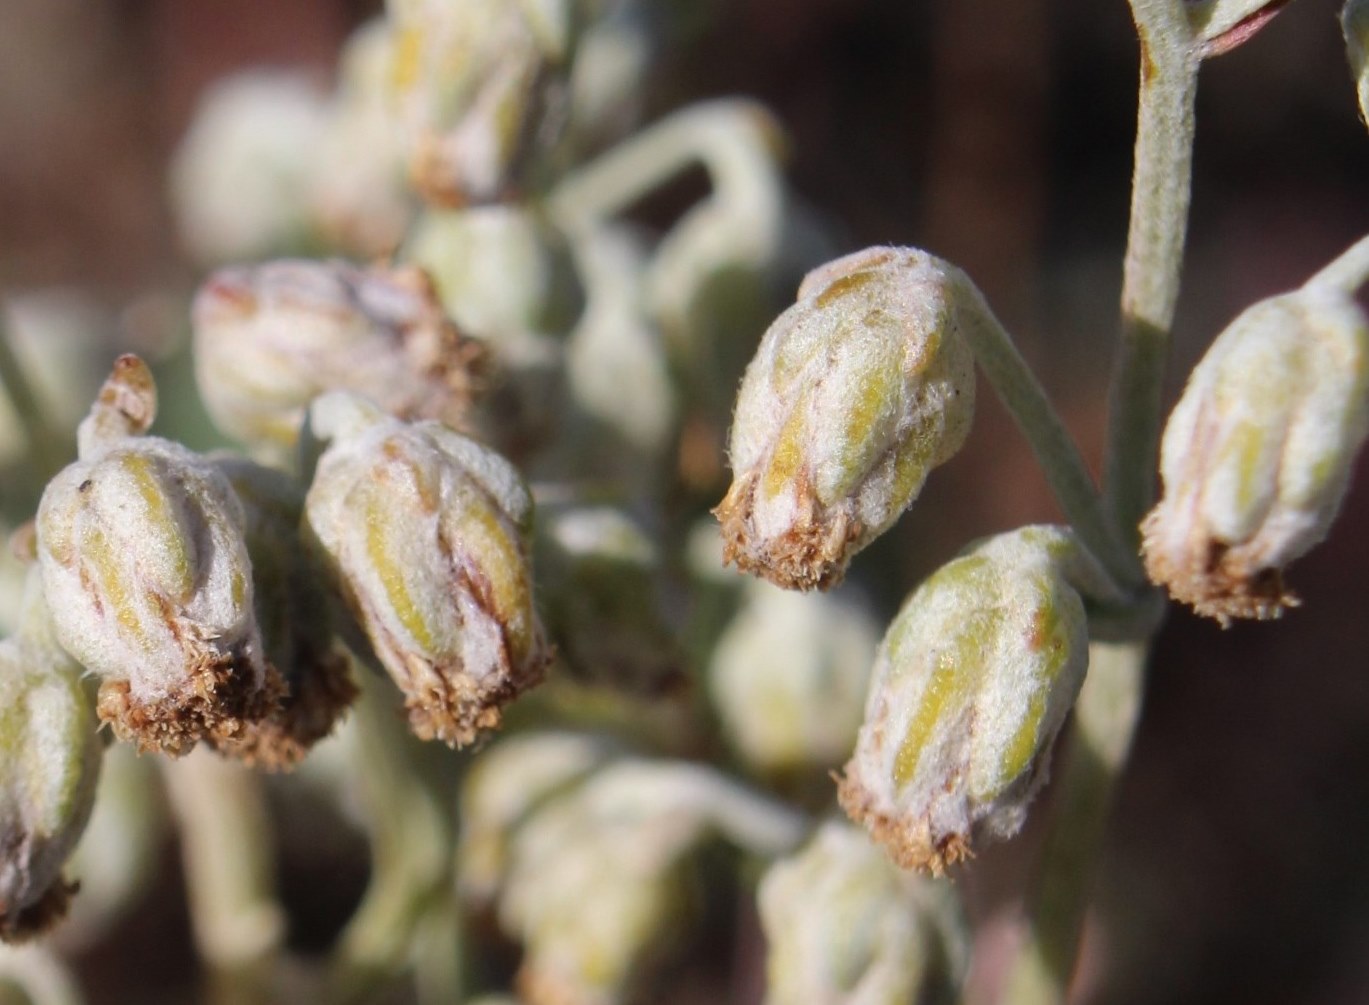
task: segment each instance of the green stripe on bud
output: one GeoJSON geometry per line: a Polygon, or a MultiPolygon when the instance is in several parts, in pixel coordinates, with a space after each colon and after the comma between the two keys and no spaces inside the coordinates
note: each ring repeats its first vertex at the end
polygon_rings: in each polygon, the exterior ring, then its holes
{"type": "Polygon", "coordinates": [[[840,788],[841,803],[851,817],[865,824],[901,866],[937,872],[969,856],[979,837],[1009,838],[1021,827],[1029,802],[1044,779],[1049,749],[1079,691],[1087,665],[1087,626],[1083,600],[1072,565],[1093,566],[1067,531],[1055,528],[1029,527],[988,539],[937,571],[908,599],[889,627],[876,661],[864,723],[840,788]]]}
{"type": "Polygon", "coordinates": [[[957,314],[965,278],[957,269],[914,249],[872,248],[829,263],[805,277],[796,304],[783,313],[766,333],[739,390],[730,444],[734,483],[715,512],[723,524],[727,560],[789,588],[825,588],[839,581],[853,555],[889,527],[916,497],[930,469],[949,459],[962,446],[972,420],[974,393],[973,356],[959,332],[957,314]]]}
{"type": "Polygon", "coordinates": [[[1284,586],[1282,569],[1322,540],[1340,506],[1357,453],[1369,429],[1369,329],[1364,314],[1347,293],[1311,283],[1300,291],[1264,300],[1243,312],[1220,334],[1193,372],[1166,425],[1160,455],[1165,494],[1142,524],[1144,555],[1149,576],[1199,613],[1227,623],[1233,618],[1273,618],[1298,601],[1284,586]]]}
{"type": "Polygon", "coordinates": [[[531,525],[532,500],[515,468],[494,452],[432,421],[409,424],[385,415],[360,396],[338,391],[320,398],[311,409],[311,426],[328,443],[306,498],[305,518],[309,531],[378,658],[406,696],[411,726],[419,737],[460,745],[472,742],[481,731],[499,725],[501,707],[541,679],[550,656],[533,603],[528,539],[531,525]]]}

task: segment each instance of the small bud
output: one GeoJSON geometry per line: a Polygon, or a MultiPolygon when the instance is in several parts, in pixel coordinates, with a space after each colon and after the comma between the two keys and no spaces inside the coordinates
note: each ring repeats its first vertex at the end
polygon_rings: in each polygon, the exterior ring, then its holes
{"type": "Polygon", "coordinates": [[[76,887],[62,879],[62,868],[84,830],[93,806],[101,752],[94,711],[79,681],[81,670],[53,641],[35,570],[31,570],[21,633],[0,642],[0,940],[12,944],[41,934],[63,917],[76,887]]]}
{"type": "Polygon", "coordinates": [[[1050,747],[1077,695],[1087,667],[1087,627],[1083,602],[1067,572],[1082,551],[1065,530],[1030,527],[989,539],[938,570],[913,593],[891,623],[877,656],[863,727],[839,790],[841,805],[853,819],[864,824],[900,866],[940,872],[971,854],[972,843],[982,837],[1007,839],[1021,827],[1029,803],[1045,779],[1050,747]]]}
{"type": "Polygon", "coordinates": [[[611,747],[599,737],[569,733],[534,733],[511,737],[488,749],[474,762],[463,783],[460,804],[461,835],[457,851],[459,886],[464,897],[479,904],[492,900],[504,882],[514,831],[544,802],[578,782],[607,759],[611,747]]]}
{"type": "Polygon", "coordinates": [[[385,415],[358,395],[338,391],[316,400],[310,411],[312,430],[328,443],[306,499],[306,522],[345,600],[365,631],[379,660],[405,694],[411,727],[418,736],[463,746],[500,722],[500,708],[541,679],[550,656],[533,604],[528,542],[532,512],[532,499],[516,470],[499,455],[433,421],[408,424],[385,415]]]}
{"type": "Polygon", "coordinates": [[[426,275],[419,269],[358,268],[345,263],[289,260],[217,271],[197,292],[194,309],[196,378],[210,416],[223,431],[247,444],[288,452],[295,445],[306,406],[318,395],[334,389],[359,390],[396,415],[433,418],[459,426],[471,401],[480,354],[479,345],[463,337],[444,315],[426,275]]]}
{"type": "Polygon", "coordinates": [[[1363,313],[1348,295],[1311,284],[1299,291],[1265,300],[1244,311],[1218,337],[1193,372],[1166,426],[1161,449],[1162,499],[1142,523],[1144,557],[1150,578],[1200,614],[1228,623],[1231,618],[1273,618],[1298,601],[1284,586],[1282,568],[1321,541],[1339,509],[1356,455],[1369,429],[1369,327],[1363,313]]]}
{"type": "Polygon", "coordinates": [[[428,0],[389,0],[388,9],[396,35],[393,86],[408,153],[411,181],[425,199],[438,205],[455,206],[500,200],[523,178],[535,156],[557,132],[554,113],[564,102],[564,66],[569,50],[570,10],[565,2],[510,3],[499,0],[465,0],[458,4],[428,0]]]}
{"type": "Polygon", "coordinates": [[[761,922],[768,944],[766,1005],[905,1005],[912,1002],[951,1000],[966,953],[958,932],[954,900],[942,885],[898,871],[870,841],[865,833],[842,822],[827,821],[800,853],[774,863],[762,878],[757,892],[761,922]]]}
{"type": "Polygon", "coordinates": [[[851,754],[861,719],[869,673],[878,643],[878,629],[863,608],[830,595],[799,595],[759,581],[748,582],[743,607],[718,641],[709,668],[709,689],[727,735],[747,763],[765,772],[789,772],[812,767],[833,769],[851,754]]]}
{"type": "Polygon", "coordinates": [[[1358,104],[1362,121],[1369,125],[1369,3],[1364,0],[1347,0],[1342,10],[1341,17],[1342,28],[1346,43],[1348,60],[1356,83],[1358,104]]]}
{"type": "Polygon", "coordinates": [[[39,563],[59,642],[80,662],[103,679],[98,711],[121,738],[135,741],[141,748],[181,754],[200,740],[227,743],[274,706],[281,682],[263,659],[253,608],[251,568],[243,536],[243,512],[226,479],[210,462],[172,441],[136,436],[151,423],[156,391],[144,365],[136,357],[122,356],[79,432],[82,458],[61,471],[44,490],[36,522],[39,563]]]}
{"type": "Polygon", "coordinates": [[[916,497],[930,469],[950,458],[964,442],[972,419],[974,392],[973,356],[958,331],[956,315],[963,275],[934,257],[912,249],[872,248],[827,264],[805,277],[796,302],[767,331],[739,390],[731,437],[732,487],[716,510],[727,542],[726,560],[788,588],[828,588],[840,580],[852,556],[889,527],[916,497]]]}
{"type": "Polygon", "coordinates": [[[625,515],[609,507],[569,510],[547,520],[545,560],[540,562],[549,629],[568,668],[580,681],[647,698],[674,690],[683,684],[682,657],[664,614],[659,581],[660,561],[651,539],[625,515]]]}
{"type": "Polygon", "coordinates": [[[209,458],[229,481],[244,510],[245,539],[252,565],[254,606],[267,660],[281,674],[286,691],[280,705],[259,721],[250,724],[231,745],[233,755],[247,764],[277,770],[294,767],[317,741],[329,735],[358,693],[350,678],[347,656],[334,641],[329,599],[314,566],[305,553],[299,532],[305,492],[292,477],[235,455],[215,454],[209,458]]]}

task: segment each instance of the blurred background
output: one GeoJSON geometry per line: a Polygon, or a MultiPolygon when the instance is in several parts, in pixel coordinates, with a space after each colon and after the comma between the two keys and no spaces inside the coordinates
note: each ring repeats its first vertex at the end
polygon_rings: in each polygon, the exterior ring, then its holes
{"type": "MultiPolygon", "coordinates": [[[[957,263],[974,277],[1063,411],[1092,464],[1101,452],[1107,363],[1114,335],[1127,211],[1136,67],[1135,41],[1123,0],[901,2],[885,0],[661,0],[665,44],[645,99],[645,121],[705,96],[752,95],[772,109],[787,133],[789,181],[846,250],[877,243],[916,244],[957,263]]],[[[1089,928],[1079,999],[1096,1004],[1369,1002],[1369,464],[1363,463],[1331,541],[1294,567],[1291,581],[1305,602],[1281,622],[1221,629],[1173,610],[1159,639],[1141,728],[1111,825],[1097,910],[1089,928]]],[[[186,333],[185,301],[198,277],[180,248],[167,196],[168,162],[205,88],[224,75],[258,65],[303,69],[327,83],[343,38],[381,4],[358,0],[0,0],[0,295],[29,307],[73,296],[108,351],[171,352],[186,333]]],[[[1204,66],[1200,90],[1193,213],[1169,395],[1224,323],[1249,302],[1294,286],[1369,228],[1369,133],[1358,119],[1333,0],[1297,0],[1249,44],[1204,66]]],[[[1023,442],[987,390],[969,447],[937,475],[876,560],[856,562],[855,580],[889,605],[971,538],[1059,516],[1023,442]]],[[[192,975],[172,848],[165,877],[114,943],[89,947],[82,960],[93,1001],[176,1001],[192,975]]],[[[305,852],[286,858],[281,879],[306,941],[313,911],[321,930],[365,881],[345,854],[320,860],[305,852]]],[[[964,885],[981,919],[1012,903],[1043,815],[1020,841],[982,856],[964,885]]],[[[665,226],[704,190],[703,175],[687,177],[639,208],[642,222],[665,226]]]]}

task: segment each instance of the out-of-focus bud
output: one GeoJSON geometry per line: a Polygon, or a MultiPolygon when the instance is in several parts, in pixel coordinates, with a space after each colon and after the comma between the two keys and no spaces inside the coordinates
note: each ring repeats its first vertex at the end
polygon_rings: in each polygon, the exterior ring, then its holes
{"type": "Polygon", "coordinates": [[[481,411],[486,414],[482,437],[515,454],[544,437],[556,419],[563,365],[562,335],[570,328],[584,305],[578,279],[565,238],[545,221],[525,210],[508,206],[488,206],[453,212],[428,211],[420,218],[405,248],[405,259],[429,271],[444,309],[462,330],[483,341],[493,358],[490,395],[481,411]]]}
{"type": "Polygon", "coordinates": [[[327,121],[327,99],[304,75],[258,70],[235,75],[214,86],[204,97],[190,129],[181,142],[172,169],[172,197],[183,242],[198,260],[209,263],[256,259],[302,250],[309,232],[307,186],[327,121]]]}
{"type": "Polygon", "coordinates": [[[730,443],[734,482],[715,512],[723,524],[727,559],[786,588],[827,588],[840,580],[852,556],[890,526],[916,497],[929,471],[959,450],[971,425],[974,396],[973,356],[958,330],[957,313],[967,280],[956,268],[914,249],[873,248],[836,260],[808,274],[800,288],[798,299],[767,331],[739,390],[730,443]]]}
{"type": "Polygon", "coordinates": [[[197,292],[194,309],[196,377],[209,414],[223,431],[247,444],[285,452],[295,445],[307,403],[328,390],[347,389],[364,393],[388,411],[406,417],[434,418],[459,427],[470,403],[481,353],[478,343],[464,338],[444,315],[426,275],[419,269],[358,268],[345,263],[289,260],[217,271],[197,292]]]}
{"type": "Polygon", "coordinates": [[[279,706],[261,720],[250,724],[233,743],[231,753],[248,764],[276,770],[294,767],[317,741],[329,735],[358,693],[350,678],[347,655],[335,644],[328,597],[317,570],[306,554],[299,533],[305,495],[299,483],[284,473],[231,454],[213,454],[210,459],[227,478],[244,509],[245,539],[252,565],[254,606],[267,660],[280,673],[287,691],[279,706]]]}
{"type": "Polygon", "coordinates": [[[826,822],[800,853],[774,863],[760,881],[758,899],[761,922],[769,946],[765,1005],[898,1005],[952,1001],[968,954],[953,896],[945,886],[898,871],[863,832],[843,822],[826,822]]]}
{"type": "Polygon", "coordinates": [[[457,852],[459,886],[463,896],[476,903],[490,902],[502,885],[506,874],[513,834],[539,805],[578,782],[607,759],[612,749],[602,737],[569,733],[532,733],[505,739],[477,758],[463,784],[460,803],[461,834],[457,852]]]}
{"type": "Polygon", "coordinates": [[[1356,82],[1358,103],[1362,120],[1369,126],[1369,3],[1364,0],[1347,0],[1342,10],[1341,19],[1350,66],[1356,82]]]}
{"type": "Polygon", "coordinates": [[[343,596],[363,628],[377,656],[406,697],[410,725],[418,736],[461,746],[500,723],[500,708],[541,679],[550,656],[533,603],[528,541],[532,512],[532,499],[516,470],[498,454],[435,422],[405,423],[386,415],[359,395],[338,391],[317,399],[310,411],[311,431],[327,444],[306,499],[306,523],[343,596]]]}
{"type": "Polygon", "coordinates": [[[1369,325],[1350,295],[1310,284],[1299,291],[1262,301],[1243,312],[1220,334],[1193,372],[1166,425],[1161,452],[1164,496],[1142,523],[1144,557],[1149,576],[1199,613],[1226,623],[1233,618],[1272,618],[1297,601],[1283,583],[1282,569],[1322,540],[1342,501],[1355,457],[1369,428],[1369,325]]]}
{"type": "Polygon", "coordinates": [[[570,671],[583,682],[607,686],[620,692],[649,697],[670,691],[682,684],[681,654],[664,616],[659,581],[659,556],[647,535],[622,512],[605,507],[561,512],[549,518],[540,566],[549,631],[570,671]]]}
{"type": "Polygon", "coordinates": [[[526,946],[516,985],[528,1005],[613,1005],[633,998],[633,990],[672,937],[679,935],[688,852],[713,831],[772,854],[789,848],[800,839],[794,822],[786,813],[744,793],[722,777],[698,765],[623,760],[605,766],[587,780],[541,806],[516,833],[499,910],[502,925],[526,946]]]}
{"type": "Polygon", "coordinates": [[[1025,819],[1028,804],[1046,778],[1050,748],[1080,688],[1087,666],[1087,622],[1073,567],[1094,565],[1067,531],[1048,527],[1030,527],[991,538],[939,569],[912,594],[889,627],[877,657],[863,725],[839,791],[841,805],[853,819],[865,825],[899,865],[938,873],[972,854],[972,844],[982,838],[1005,839],[1016,833],[1025,819]]]}
{"type": "Polygon", "coordinates": [[[709,689],[727,735],[747,763],[764,772],[793,772],[812,767],[830,769],[842,763],[852,750],[862,714],[870,669],[878,643],[878,629],[863,608],[830,596],[799,595],[761,582],[748,583],[743,607],[719,640],[709,667],[709,689]]]}
{"type": "Polygon", "coordinates": [[[59,473],[45,489],[36,520],[39,563],[59,642],[70,654],[101,678],[99,714],[121,736],[146,749],[182,754],[203,738],[214,744],[230,742],[275,705],[281,685],[277,673],[264,662],[254,613],[251,567],[243,536],[243,511],[226,479],[209,461],[168,440],[138,437],[155,414],[155,389],[149,371],[138,357],[123,356],[77,434],[82,458],[59,473]]]}
{"type": "Polygon", "coordinates": [[[404,132],[412,182],[424,198],[436,204],[453,206],[498,200],[523,179],[534,160],[559,130],[558,118],[564,117],[565,68],[570,46],[570,9],[563,0],[465,0],[457,5],[440,0],[389,0],[387,7],[396,36],[393,87],[404,132]]]}
{"type": "Polygon", "coordinates": [[[85,827],[93,807],[101,753],[94,711],[79,681],[81,670],[56,644],[35,570],[31,569],[20,633],[0,642],[0,850],[0,941],[17,942],[41,934],[65,916],[74,887],[62,878],[62,868],[85,827]]]}
{"type": "Polygon", "coordinates": [[[389,255],[398,246],[415,211],[415,201],[408,190],[400,134],[392,112],[390,88],[394,57],[394,39],[387,20],[380,16],[360,26],[348,40],[340,58],[338,86],[318,148],[313,157],[307,195],[316,225],[329,243],[359,257],[369,259],[389,255]]]}

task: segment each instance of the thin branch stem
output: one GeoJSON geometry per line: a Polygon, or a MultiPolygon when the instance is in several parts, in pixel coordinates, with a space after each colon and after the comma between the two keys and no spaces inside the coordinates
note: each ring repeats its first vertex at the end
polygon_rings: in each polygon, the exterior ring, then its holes
{"type": "Polygon", "coordinates": [[[57,435],[44,406],[34,389],[23,364],[14,349],[12,333],[6,324],[3,304],[0,302],[0,386],[8,395],[12,406],[26,434],[31,466],[41,480],[45,481],[57,473],[63,466],[63,454],[57,435]]]}
{"type": "Polygon", "coordinates": [[[1145,581],[1141,567],[1134,553],[1123,546],[1107,519],[1096,487],[1081,454],[1033,373],[996,317],[968,278],[962,280],[962,302],[973,306],[962,314],[962,331],[984,373],[1026,437],[1041,466],[1068,522],[1122,591],[1133,591],[1145,581]]]}
{"type": "Polygon", "coordinates": [[[1179,288],[1190,199],[1195,97],[1200,58],[1182,0],[1131,0],[1140,43],[1141,65],[1131,213],[1123,278],[1121,339],[1113,369],[1104,481],[1108,510],[1115,529],[1133,552],[1138,548],[1138,524],[1154,500],[1164,371],[1179,288]]]}
{"type": "Polygon", "coordinates": [[[1066,999],[1096,871],[1096,864],[1117,781],[1125,765],[1138,716],[1148,648],[1144,641],[1117,644],[1095,643],[1090,646],[1090,669],[1074,711],[1074,731],[1058,787],[1059,797],[1038,880],[1037,893],[1030,904],[1027,940],[1011,971],[1001,1000],[1019,1005],[1057,1005],[1066,999]]]}

